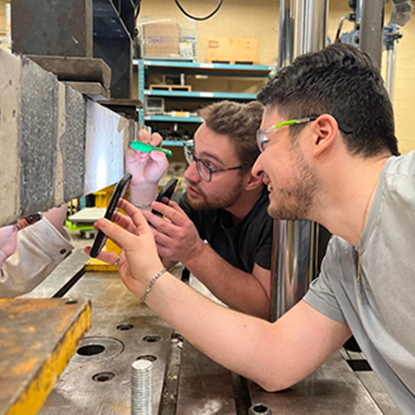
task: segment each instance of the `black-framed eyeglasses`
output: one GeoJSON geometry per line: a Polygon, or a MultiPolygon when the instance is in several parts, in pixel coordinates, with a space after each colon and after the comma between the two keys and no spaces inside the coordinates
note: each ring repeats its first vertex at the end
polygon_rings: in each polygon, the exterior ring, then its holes
{"type": "Polygon", "coordinates": [[[183,147],[184,151],[185,158],[189,165],[195,162],[197,171],[201,178],[207,182],[210,182],[212,179],[212,175],[218,173],[235,170],[240,170],[249,166],[242,165],[221,169],[215,170],[205,162],[197,157],[196,156],[193,149],[190,147],[194,144],[191,142],[185,142],[183,147]]]}
{"type": "MultiPolygon", "coordinates": [[[[259,129],[257,132],[257,144],[261,153],[265,150],[265,144],[269,142],[268,134],[274,131],[278,131],[280,129],[285,126],[297,125],[307,123],[315,120],[321,115],[313,115],[298,119],[294,119],[277,123],[266,129],[259,129]]],[[[336,119],[339,128],[342,132],[346,134],[350,134],[353,132],[352,128],[341,122],[336,119]]]]}

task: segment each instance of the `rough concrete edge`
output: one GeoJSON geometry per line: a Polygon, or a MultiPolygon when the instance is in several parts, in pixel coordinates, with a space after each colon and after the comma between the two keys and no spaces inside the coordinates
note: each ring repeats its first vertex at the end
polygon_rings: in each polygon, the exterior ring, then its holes
{"type": "MultiPolygon", "coordinates": [[[[30,61],[23,56],[16,56],[4,51],[0,50],[0,66],[2,67],[0,79],[0,86],[4,80],[7,73],[11,72],[18,83],[16,92],[14,93],[16,116],[13,145],[3,150],[5,137],[12,137],[6,132],[4,117],[0,119],[0,192],[4,192],[0,196],[0,226],[12,223],[18,219],[22,210],[20,205],[21,183],[21,165],[18,151],[20,131],[19,130],[21,91],[20,85],[21,79],[22,61],[30,61]],[[8,162],[6,169],[1,161],[6,157],[8,162]],[[7,200],[7,204],[1,206],[2,200],[7,200]],[[13,69],[6,70],[3,65],[13,69]]],[[[128,120],[107,108],[87,99],[86,104],[85,126],[86,142],[88,138],[87,134],[88,108],[93,108],[98,112],[105,115],[103,122],[113,119],[114,130],[107,132],[106,136],[110,138],[109,144],[113,150],[105,167],[109,170],[108,180],[84,189],[84,195],[101,189],[116,182],[122,175],[125,169],[123,156],[128,146],[128,142],[133,139],[137,127],[134,121],[128,120]],[[121,163],[115,163],[119,158],[123,159],[121,163]],[[122,144],[118,136],[122,135],[122,144]]],[[[67,200],[61,195],[65,188],[61,182],[62,176],[61,166],[56,171],[51,184],[52,189],[49,200],[41,206],[41,210],[46,210],[52,207],[57,206],[79,195],[74,195],[67,200]]],[[[62,94],[63,88],[62,83],[58,83],[58,91],[56,99],[58,110],[56,121],[56,143],[57,147],[56,160],[57,166],[64,160],[60,145],[60,140],[66,129],[66,125],[62,124],[62,118],[66,111],[61,110],[61,101],[65,98],[62,94]]],[[[4,91],[0,89],[0,107],[3,115],[7,114],[8,104],[14,101],[6,98],[4,91]]],[[[87,180],[88,151],[85,147],[85,185],[87,180]]],[[[56,77],[45,70],[45,75],[56,77]]],[[[7,125],[11,120],[7,119],[7,125]]],[[[31,64],[36,65],[32,60],[31,64]]]]}
{"type": "Polygon", "coordinates": [[[64,189],[63,154],[61,146],[61,140],[66,131],[66,86],[60,83],[59,86],[59,98],[58,121],[57,144],[56,165],[53,204],[57,206],[64,203],[64,189]]]}
{"type": "Polygon", "coordinates": [[[56,76],[44,70],[34,62],[24,56],[19,56],[21,68],[19,136],[19,155],[21,163],[20,173],[21,177],[20,196],[20,216],[26,216],[36,211],[47,210],[54,206],[53,201],[56,165],[58,122],[59,84],[56,76]],[[38,130],[40,135],[35,135],[38,130]]]}
{"type": "Polygon", "coordinates": [[[19,154],[19,129],[20,107],[20,88],[21,66],[20,61],[5,51],[0,49],[0,154],[0,210],[3,223],[11,223],[18,218],[20,210],[20,172],[21,168],[19,154]]]}

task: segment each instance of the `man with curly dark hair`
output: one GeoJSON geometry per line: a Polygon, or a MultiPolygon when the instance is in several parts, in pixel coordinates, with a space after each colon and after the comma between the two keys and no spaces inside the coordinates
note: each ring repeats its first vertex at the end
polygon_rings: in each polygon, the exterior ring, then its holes
{"type": "MultiPolygon", "coordinates": [[[[260,126],[264,107],[258,102],[243,104],[227,101],[223,101],[204,108],[200,113],[204,121],[194,135],[194,147],[184,147],[189,166],[184,175],[188,183],[186,191],[179,203],[170,202],[169,206],[158,204],[156,209],[164,215],[164,219],[147,211],[142,212],[152,225],[159,253],[168,267],[180,261],[225,304],[234,309],[264,318],[270,318],[270,270],[272,239],[272,219],[266,214],[269,202],[268,192],[260,176],[252,176],[252,167],[259,154],[256,138],[256,132],[260,126]]],[[[155,151],[148,155],[129,150],[127,157],[127,169],[134,174],[130,191],[130,200],[137,205],[143,206],[154,200],[158,182],[167,166],[165,155],[155,151]]],[[[158,144],[162,138],[154,133],[153,144],[158,144]]]]}

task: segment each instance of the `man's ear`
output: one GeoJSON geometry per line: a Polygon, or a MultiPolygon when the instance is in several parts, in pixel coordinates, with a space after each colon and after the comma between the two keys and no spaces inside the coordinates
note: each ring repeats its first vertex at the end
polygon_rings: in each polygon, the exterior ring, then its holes
{"type": "Polygon", "coordinates": [[[332,116],[328,114],[323,114],[317,118],[314,124],[313,133],[313,152],[314,156],[319,156],[333,147],[334,143],[338,136],[339,132],[338,125],[336,119],[332,116]]]}
{"type": "Polygon", "coordinates": [[[252,172],[252,167],[245,175],[244,182],[244,186],[247,191],[253,190],[257,188],[263,184],[263,173],[259,175],[254,175],[252,172]]]}

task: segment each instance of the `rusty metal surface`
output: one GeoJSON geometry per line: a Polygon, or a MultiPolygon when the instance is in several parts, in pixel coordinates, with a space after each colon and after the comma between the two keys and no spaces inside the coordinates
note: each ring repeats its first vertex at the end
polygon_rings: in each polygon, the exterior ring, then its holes
{"type": "MultiPolygon", "coordinates": [[[[109,65],[112,71],[111,90],[111,96],[114,98],[131,98],[132,94],[132,40],[129,31],[119,13],[111,0],[93,0],[94,47],[93,56],[104,59],[109,65]]],[[[135,12],[130,9],[123,17],[127,20],[131,19],[131,15],[135,12]]]]}
{"type": "MultiPolygon", "coordinates": [[[[358,370],[353,371],[376,402],[384,415],[399,415],[400,412],[375,373],[371,370],[358,370]]],[[[367,362],[365,355],[361,352],[356,352],[343,348],[339,350],[343,359],[349,362],[356,361],[362,362],[367,362]]]]}
{"type": "Polygon", "coordinates": [[[164,322],[145,306],[124,287],[117,273],[88,273],[68,292],[68,296],[89,298],[93,304],[92,328],[82,345],[89,347],[103,346],[103,352],[95,355],[74,355],[42,409],[39,415],[54,415],[66,413],[81,415],[103,414],[114,415],[130,415],[130,365],[139,356],[156,356],[154,379],[153,414],[162,415],[203,415],[207,414],[236,415],[245,414],[247,402],[268,404],[274,414],[295,415],[334,415],[339,413],[377,415],[382,413],[358,378],[338,353],[313,375],[289,390],[278,393],[267,393],[249,381],[251,400],[248,395],[243,407],[238,407],[234,396],[238,394],[234,384],[237,377],[212,361],[186,342],[181,354],[181,343],[177,336],[164,322]],[[160,340],[150,343],[143,340],[147,336],[159,336],[160,340]],[[101,382],[92,379],[101,376],[101,382]]]}
{"type": "MultiPolygon", "coordinates": [[[[268,393],[252,382],[248,382],[252,404],[264,404],[271,408],[274,414],[295,415],[335,415],[342,413],[357,415],[379,415],[383,413],[354,372],[349,367],[338,352],[311,376],[302,382],[286,391],[275,393],[268,393]]],[[[236,411],[232,391],[232,380],[229,372],[209,359],[185,341],[182,359],[177,410],[177,415],[228,414],[246,413],[243,407],[236,411]]]]}
{"type": "MultiPolygon", "coordinates": [[[[340,353],[336,353],[320,368],[313,375],[286,391],[277,393],[268,393],[252,382],[248,380],[249,396],[244,399],[245,385],[242,378],[234,374],[232,378],[236,403],[236,412],[228,412],[231,414],[246,415],[246,408],[252,404],[264,403],[273,410],[273,415],[336,415],[340,413],[359,415],[377,415],[386,414],[395,415],[394,407],[387,393],[380,387],[379,382],[375,374],[371,371],[371,377],[366,371],[364,374],[353,372],[340,353]],[[370,376],[370,386],[368,381],[370,376]]],[[[211,373],[220,369],[224,372],[225,385],[229,381],[228,390],[231,385],[229,378],[229,373],[187,343],[185,343],[185,348],[183,352],[178,401],[178,408],[177,415],[221,414],[226,412],[214,411],[220,405],[212,405],[209,409],[201,405],[207,394],[202,392],[209,387],[214,388],[216,379],[211,377],[211,373]]],[[[191,275],[189,284],[195,289],[215,302],[215,297],[191,275]]],[[[225,387],[216,394],[216,398],[219,402],[224,395],[229,395],[225,387]]],[[[210,401],[215,402],[214,394],[210,401]]],[[[218,380],[218,385],[224,380],[218,380]]]]}
{"type": "Polygon", "coordinates": [[[153,368],[153,413],[157,415],[162,393],[167,361],[171,353],[172,329],[125,288],[118,274],[114,272],[87,272],[79,282],[68,292],[67,296],[89,298],[92,304],[92,327],[85,341],[85,346],[103,346],[104,350],[100,353],[92,355],[74,355],[39,414],[44,415],[59,415],[68,413],[80,415],[102,414],[109,415],[130,415],[130,366],[139,356],[153,356],[157,358],[153,368]]]}
{"type": "Polygon", "coordinates": [[[383,415],[400,415],[401,413],[397,408],[390,396],[386,391],[384,387],[381,383],[379,379],[373,371],[356,371],[355,373],[359,379],[374,399],[381,410],[383,415]]]}
{"type": "Polygon", "coordinates": [[[111,80],[111,69],[105,62],[103,59],[96,58],[74,57],[35,55],[27,55],[27,57],[35,62],[45,70],[54,73],[58,78],[61,81],[100,82],[107,90],[110,86],[111,80]]]}
{"type": "Polygon", "coordinates": [[[93,0],[67,0],[63,1],[37,0],[12,0],[12,38],[13,52],[27,54],[92,57],[93,51],[93,0]]]}
{"type": "Polygon", "coordinates": [[[177,415],[198,415],[207,414],[236,415],[236,410],[235,402],[233,396],[232,377],[230,372],[214,362],[196,349],[189,343],[185,341],[182,356],[178,398],[177,407],[177,415]]]}
{"type": "Polygon", "coordinates": [[[138,100],[120,99],[111,99],[107,101],[99,101],[98,103],[104,106],[121,115],[126,118],[131,119],[138,122],[138,113],[137,109],[143,107],[142,102],[138,100]]]}
{"type": "Polygon", "coordinates": [[[64,299],[0,299],[0,414],[35,414],[46,398],[56,380],[88,329],[90,322],[90,304],[86,301],[68,301],[64,299]]]}
{"type": "Polygon", "coordinates": [[[254,383],[250,382],[251,399],[253,403],[264,403],[272,409],[274,414],[295,415],[331,415],[342,414],[365,415],[382,415],[382,412],[369,394],[356,375],[342,358],[340,353],[336,353],[320,368],[313,375],[286,391],[275,393],[267,393],[254,383]]]}
{"type": "Polygon", "coordinates": [[[68,85],[80,93],[87,96],[94,101],[106,100],[110,98],[110,91],[104,88],[101,83],[97,82],[74,82],[70,81],[72,82],[68,82],[68,85]]]}

